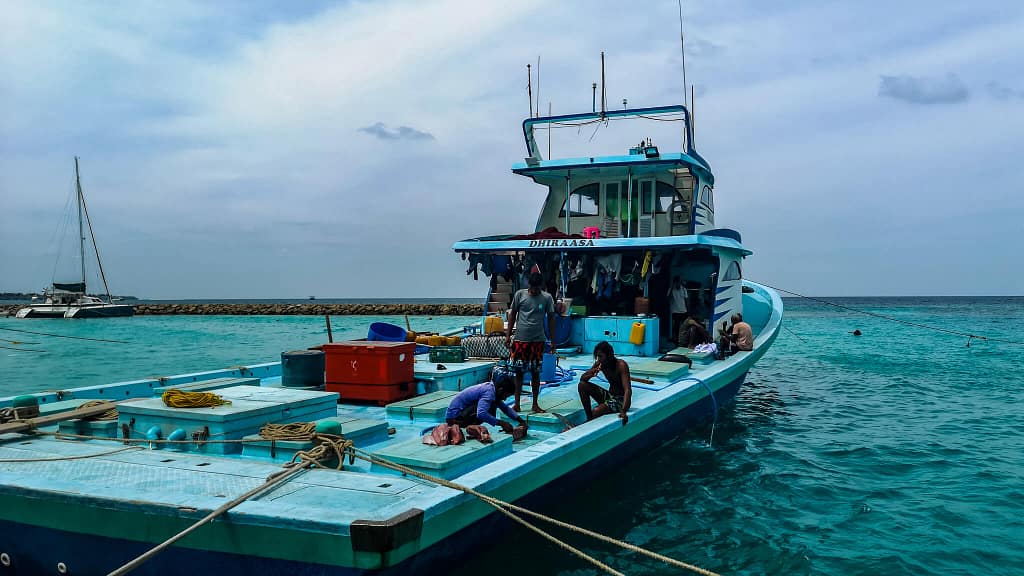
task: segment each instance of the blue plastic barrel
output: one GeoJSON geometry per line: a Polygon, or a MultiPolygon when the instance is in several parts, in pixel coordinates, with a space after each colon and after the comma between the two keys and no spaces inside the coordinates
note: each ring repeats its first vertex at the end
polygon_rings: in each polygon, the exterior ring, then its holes
{"type": "Polygon", "coordinates": [[[281,353],[282,373],[282,387],[321,387],[324,383],[325,360],[324,353],[319,350],[298,350],[281,353]]]}
{"type": "Polygon", "coordinates": [[[399,326],[393,324],[381,322],[375,322],[370,325],[368,333],[368,340],[373,341],[391,341],[402,342],[406,340],[407,335],[407,331],[399,326]]]}

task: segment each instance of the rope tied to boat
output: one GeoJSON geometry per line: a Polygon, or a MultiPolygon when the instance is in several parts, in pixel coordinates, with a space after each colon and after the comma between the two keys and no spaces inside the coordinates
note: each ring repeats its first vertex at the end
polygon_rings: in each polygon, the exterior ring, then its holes
{"type": "Polygon", "coordinates": [[[226,400],[216,394],[209,392],[190,392],[172,388],[164,392],[161,397],[164,404],[169,407],[176,408],[187,408],[214,407],[222,405],[231,404],[231,400],[226,400]]]}
{"type": "Polygon", "coordinates": [[[356,448],[355,451],[358,458],[384,467],[476,497],[525,527],[610,574],[622,574],[609,566],[549,534],[516,515],[516,513],[523,514],[579,534],[585,535],[606,543],[612,544],[629,551],[635,552],[661,562],[705,576],[719,576],[715,572],[686,563],[599,533],[567,523],[545,515],[487,495],[471,488],[448,480],[430,475],[382,458],[366,451],[356,448]]]}
{"type": "MultiPolygon", "coordinates": [[[[115,407],[112,408],[100,414],[84,418],[81,420],[92,421],[104,421],[117,420],[119,415],[118,409],[115,407]]],[[[89,400],[80,405],[78,409],[107,404],[109,404],[109,402],[105,400],[89,400]]]]}
{"type": "MultiPolygon", "coordinates": [[[[640,547],[545,515],[487,495],[467,486],[427,474],[380,457],[355,447],[353,442],[340,435],[315,432],[315,423],[292,423],[288,424],[265,424],[260,431],[261,439],[238,439],[220,441],[226,443],[240,443],[270,440],[310,441],[317,443],[312,449],[300,451],[279,471],[267,477],[264,483],[218,508],[188,528],[112,572],[107,576],[120,576],[128,573],[205,524],[260,493],[292,477],[300,471],[316,467],[331,469],[326,463],[336,463],[339,471],[346,457],[352,465],[358,459],[377,465],[478,498],[515,522],[609,574],[624,576],[621,572],[530,523],[518,514],[525,515],[659,561],[666,564],[706,576],[719,576],[713,572],[640,547]]],[[[101,456],[109,453],[101,453],[60,459],[74,459],[101,456]]],[[[158,440],[153,442],[173,444],[181,441],[158,440]]],[[[66,435],[72,437],[107,439],[103,437],[66,435]]],[[[35,458],[14,461],[41,461],[35,458]]],[[[110,454],[135,447],[114,450],[110,454]]]]}
{"type": "Polygon", "coordinates": [[[308,450],[300,450],[295,453],[291,461],[285,466],[292,466],[300,462],[322,468],[330,468],[324,464],[331,462],[336,462],[334,469],[341,470],[345,459],[349,459],[349,465],[354,464],[356,458],[354,442],[339,434],[320,433],[316,431],[316,424],[312,422],[299,422],[284,424],[267,423],[258,431],[261,438],[273,441],[271,446],[278,441],[314,442],[315,446],[308,450]]]}
{"type": "Polygon", "coordinates": [[[8,407],[0,409],[0,424],[16,421],[28,420],[40,416],[40,411],[38,406],[25,406],[23,407],[8,407]]]}

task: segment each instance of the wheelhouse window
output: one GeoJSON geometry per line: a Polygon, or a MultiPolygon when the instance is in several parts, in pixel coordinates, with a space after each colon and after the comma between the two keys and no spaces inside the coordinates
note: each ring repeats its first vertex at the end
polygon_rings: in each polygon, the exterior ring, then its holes
{"type": "Polygon", "coordinates": [[[671,204],[675,201],[676,195],[675,187],[667,183],[659,181],[656,186],[657,198],[657,213],[662,214],[667,213],[671,204]]]}
{"type": "MultiPolygon", "coordinates": [[[[600,188],[597,182],[579,187],[572,191],[569,197],[569,208],[571,217],[590,216],[600,216],[599,203],[600,188]]],[[[565,207],[563,206],[559,213],[559,217],[565,217],[565,207]]]]}
{"type": "Polygon", "coordinates": [[[742,275],[740,266],[738,262],[734,261],[730,263],[730,264],[723,278],[723,280],[727,281],[738,280],[742,279],[742,275]]]}
{"type": "Polygon", "coordinates": [[[701,192],[700,200],[702,204],[706,206],[712,210],[714,210],[713,197],[713,191],[711,187],[707,185],[704,185],[701,192]]]}

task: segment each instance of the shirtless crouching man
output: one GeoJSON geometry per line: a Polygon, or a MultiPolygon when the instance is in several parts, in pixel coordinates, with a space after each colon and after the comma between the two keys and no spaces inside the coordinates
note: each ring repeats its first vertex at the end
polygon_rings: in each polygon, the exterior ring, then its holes
{"type": "Polygon", "coordinates": [[[616,358],[612,347],[608,342],[602,341],[594,349],[595,364],[581,376],[578,388],[580,398],[588,421],[600,416],[617,412],[624,426],[627,423],[632,391],[628,364],[623,360],[616,358]],[[607,390],[589,381],[599,373],[600,371],[610,384],[607,390]],[[591,409],[591,398],[598,404],[595,408],[591,409]]]}

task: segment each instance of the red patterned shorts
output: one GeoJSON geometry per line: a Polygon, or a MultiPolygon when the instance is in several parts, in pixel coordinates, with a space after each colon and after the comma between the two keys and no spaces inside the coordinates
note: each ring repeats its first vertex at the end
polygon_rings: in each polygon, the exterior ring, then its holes
{"type": "Polygon", "coordinates": [[[532,372],[539,372],[543,362],[545,342],[533,342],[513,341],[510,350],[510,355],[509,366],[516,372],[520,374],[527,371],[532,372]]]}

